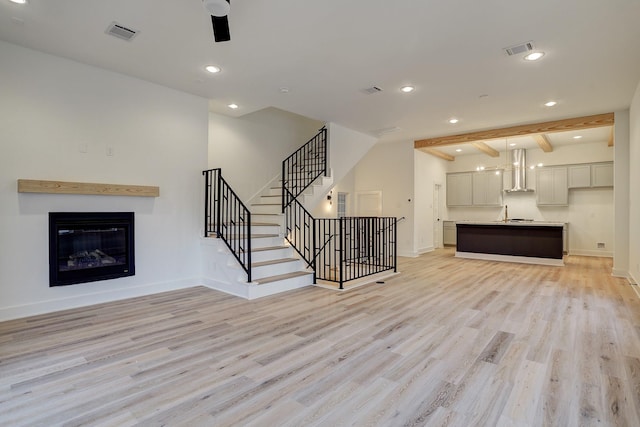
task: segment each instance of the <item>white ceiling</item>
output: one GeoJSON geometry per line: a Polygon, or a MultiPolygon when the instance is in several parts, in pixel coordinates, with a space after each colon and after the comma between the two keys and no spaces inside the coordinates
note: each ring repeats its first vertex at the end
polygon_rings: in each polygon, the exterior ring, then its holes
{"type": "Polygon", "coordinates": [[[405,141],[484,129],[609,112],[628,108],[640,75],[640,0],[538,0],[534,2],[489,0],[422,1],[410,0],[332,0],[312,1],[290,0],[232,0],[230,16],[231,42],[213,43],[210,19],[199,0],[31,0],[23,6],[0,0],[0,39],[150,81],[210,99],[211,110],[236,117],[271,106],[323,121],[331,121],[366,133],[397,126],[401,130],[381,136],[382,141],[405,141]],[[539,61],[529,64],[520,56],[508,57],[501,48],[528,41],[547,54],[539,61]],[[112,20],[141,32],[131,43],[104,34],[112,20]],[[202,67],[213,63],[224,69],[219,75],[207,75],[202,67]],[[376,85],[384,90],[376,95],[366,95],[361,90],[376,85]],[[407,83],[417,87],[412,94],[403,94],[398,89],[407,83]],[[542,104],[551,98],[559,102],[555,108],[545,108],[542,104]],[[225,106],[232,101],[241,107],[232,112],[225,106]],[[461,119],[455,126],[446,122],[452,115],[461,119]],[[289,93],[280,93],[280,87],[288,87],[289,93]]]}

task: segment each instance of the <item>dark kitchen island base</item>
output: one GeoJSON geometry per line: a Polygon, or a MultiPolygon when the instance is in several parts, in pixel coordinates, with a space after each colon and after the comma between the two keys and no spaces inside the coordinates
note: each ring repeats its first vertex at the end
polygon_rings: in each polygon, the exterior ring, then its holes
{"type": "Polygon", "coordinates": [[[498,222],[500,223],[457,223],[457,244],[456,257],[500,261],[563,266],[563,224],[536,223],[538,224],[508,223],[498,222]]]}

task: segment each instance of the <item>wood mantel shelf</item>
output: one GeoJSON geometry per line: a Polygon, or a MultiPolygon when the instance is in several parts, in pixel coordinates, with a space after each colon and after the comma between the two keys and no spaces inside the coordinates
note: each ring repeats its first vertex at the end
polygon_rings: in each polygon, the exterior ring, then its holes
{"type": "Polygon", "coordinates": [[[73,182],[52,181],[38,180],[18,179],[18,193],[37,193],[60,194],[93,195],[122,196],[153,197],[159,197],[159,187],[155,186],[147,186],[116,184],[93,183],[73,182]]]}

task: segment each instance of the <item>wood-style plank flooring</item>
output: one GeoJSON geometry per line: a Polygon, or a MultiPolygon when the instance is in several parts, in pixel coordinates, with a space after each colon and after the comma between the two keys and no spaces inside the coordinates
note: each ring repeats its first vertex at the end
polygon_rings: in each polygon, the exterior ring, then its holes
{"type": "Polygon", "coordinates": [[[93,426],[165,425],[170,426],[546,426],[640,426],[640,299],[626,280],[610,277],[611,259],[568,256],[566,268],[455,259],[451,250],[439,250],[414,259],[400,259],[401,276],[346,292],[308,288],[251,302],[201,287],[0,323],[0,425],[93,426]]]}

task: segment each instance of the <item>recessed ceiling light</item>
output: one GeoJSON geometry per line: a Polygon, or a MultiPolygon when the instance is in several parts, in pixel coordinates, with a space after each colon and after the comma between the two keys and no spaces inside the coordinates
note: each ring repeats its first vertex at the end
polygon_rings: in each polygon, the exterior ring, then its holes
{"type": "Polygon", "coordinates": [[[512,147],[516,146],[518,144],[514,143],[510,143],[509,145],[512,147]]]}
{"type": "Polygon", "coordinates": [[[287,87],[280,87],[279,90],[279,92],[284,94],[289,93],[290,89],[287,87]]]}
{"type": "Polygon", "coordinates": [[[407,85],[400,88],[401,91],[405,93],[409,93],[415,90],[415,88],[416,87],[407,85]]]}
{"type": "Polygon", "coordinates": [[[558,104],[557,103],[556,101],[549,101],[544,104],[544,105],[548,107],[552,107],[558,104]]]}
{"type": "Polygon", "coordinates": [[[573,139],[580,139],[583,137],[579,135],[575,135],[577,136],[573,136],[573,139]]]}
{"type": "Polygon", "coordinates": [[[459,119],[455,118],[451,118],[447,121],[451,124],[455,124],[459,122],[459,119]]]}
{"type": "Polygon", "coordinates": [[[12,2],[18,4],[26,4],[27,2],[27,0],[9,0],[12,2]]]}
{"type": "Polygon", "coordinates": [[[534,61],[538,60],[544,56],[544,52],[533,52],[529,54],[523,57],[527,61],[534,61]]]}
{"type": "Polygon", "coordinates": [[[458,152],[462,152],[463,150],[459,148],[454,151],[458,152]]]}
{"type": "Polygon", "coordinates": [[[237,104],[233,103],[229,104],[228,103],[228,107],[232,109],[237,109],[240,107],[237,104]]]}
{"type": "Polygon", "coordinates": [[[213,74],[218,73],[221,71],[221,68],[217,66],[213,65],[209,65],[205,67],[205,69],[206,71],[213,74]]]}
{"type": "Polygon", "coordinates": [[[539,163],[538,162],[537,167],[543,167],[543,163],[539,163]]]}

